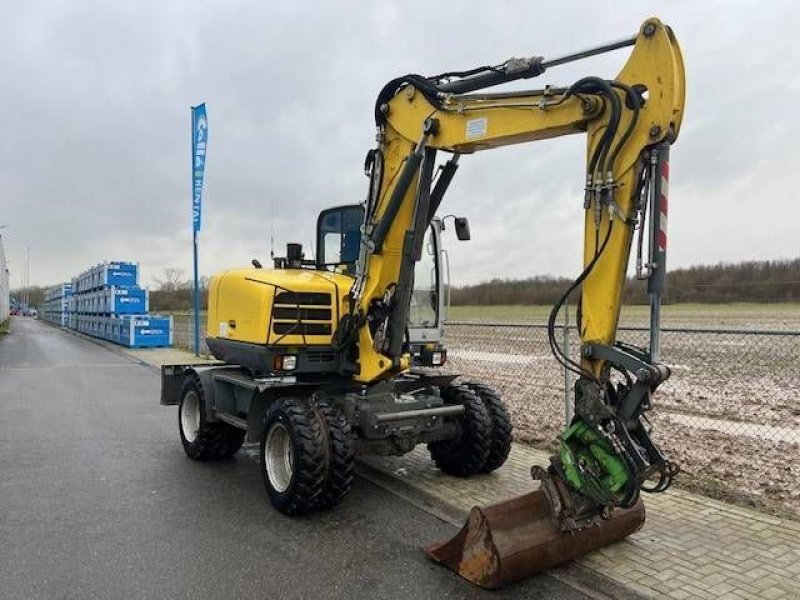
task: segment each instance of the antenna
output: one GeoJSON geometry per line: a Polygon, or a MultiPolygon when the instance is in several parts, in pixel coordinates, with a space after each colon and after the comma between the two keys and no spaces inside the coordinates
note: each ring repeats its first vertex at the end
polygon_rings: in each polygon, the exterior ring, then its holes
{"type": "Polygon", "coordinates": [[[271,259],[274,259],[274,218],[273,201],[270,197],[270,255],[271,259]]]}

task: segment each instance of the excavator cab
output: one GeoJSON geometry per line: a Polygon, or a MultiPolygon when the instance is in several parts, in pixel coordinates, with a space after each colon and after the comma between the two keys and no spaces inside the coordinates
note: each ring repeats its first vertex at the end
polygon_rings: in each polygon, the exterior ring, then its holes
{"type": "MultiPolygon", "coordinates": [[[[415,263],[414,286],[411,298],[408,325],[408,339],[415,366],[442,366],[446,360],[446,351],[442,344],[444,329],[450,298],[450,281],[448,255],[443,245],[442,237],[446,227],[443,218],[434,217],[426,230],[419,262],[415,263]]],[[[317,222],[316,270],[335,271],[355,277],[361,242],[361,231],[364,215],[364,207],[360,204],[333,207],[322,211],[317,222]]],[[[452,217],[457,239],[461,241],[469,240],[471,236],[467,217],[452,217]]]]}

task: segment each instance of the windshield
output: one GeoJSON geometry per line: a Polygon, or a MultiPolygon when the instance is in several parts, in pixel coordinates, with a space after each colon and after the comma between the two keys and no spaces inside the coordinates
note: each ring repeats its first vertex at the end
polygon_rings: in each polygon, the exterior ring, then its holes
{"type": "Polygon", "coordinates": [[[321,213],[318,223],[318,234],[317,267],[328,270],[332,270],[343,265],[348,268],[353,267],[358,259],[360,244],[360,229],[363,218],[363,208],[358,205],[354,205],[326,210],[321,213]]]}
{"type": "Polygon", "coordinates": [[[433,227],[429,227],[426,232],[421,259],[415,264],[414,287],[412,294],[409,317],[409,328],[425,328],[437,326],[438,299],[437,291],[438,277],[436,256],[437,250],[434,236],[432,234],[433,227]]]}

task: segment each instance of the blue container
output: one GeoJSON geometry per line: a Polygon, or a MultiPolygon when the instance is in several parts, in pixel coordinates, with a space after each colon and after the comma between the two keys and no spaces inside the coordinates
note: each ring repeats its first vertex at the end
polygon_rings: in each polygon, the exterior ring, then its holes
{"type": "Polygon", "coordinates": [[[138,287],[139,271],[137,263],[118,261],[100,263],[81,273],[72,279],[72,291],[77,294],[81,294],[111,286],[122,287],[138,287]]]}
{"type": "Polygon", "coordinates": [[[173,345],[173,328],[172,317],[165,317],[157,315],[126,315],[114,319],[115,323],[111,327],[116,333],[112,341],[128,347],[136,348],[155,347],[167,347],[173,345]]]}
{"type": "Polygon", "coordinates": [[[101,273],[102,286],[129,287],[138,287],[138,265],[134,263],[113,263],[105,265],[101,273]]]}
{"type": "Polygon", "coordinates": [[[141,288],[124,288],[112,287],[87,294],[92,298],[89,303],[91,312],[97,314],[123,315],[130,314],[143,314],[149,311],[149,291],[141,288]]]}

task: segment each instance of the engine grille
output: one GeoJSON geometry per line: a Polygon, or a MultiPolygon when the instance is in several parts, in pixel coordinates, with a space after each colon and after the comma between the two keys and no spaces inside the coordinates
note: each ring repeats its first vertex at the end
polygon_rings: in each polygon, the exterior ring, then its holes
{"type": "Polygon", "coordinates": [[[272,312],[272,331],[278,335],[331,335],[333,328],[333,320],[332,298],[330,294],[315,292],[293,292],[283,291],[276,294],[272,312]]]}
{"type": "Polygon", "coordinates": [[[299,305],[322,306],[331,306],[331,298],[330,294],[313,292],[294,292],[282,291],[275,296],[275,305],[290,305],[295,306],[299,305]]]}

